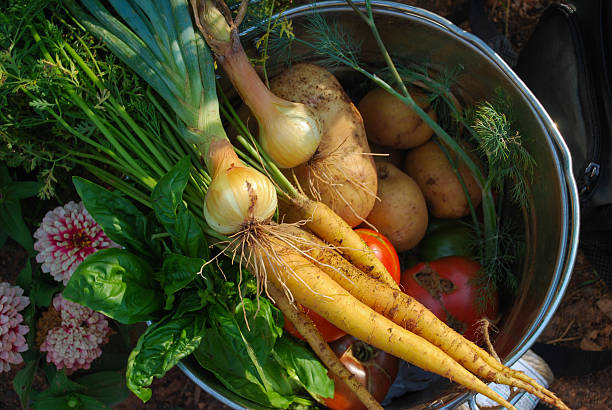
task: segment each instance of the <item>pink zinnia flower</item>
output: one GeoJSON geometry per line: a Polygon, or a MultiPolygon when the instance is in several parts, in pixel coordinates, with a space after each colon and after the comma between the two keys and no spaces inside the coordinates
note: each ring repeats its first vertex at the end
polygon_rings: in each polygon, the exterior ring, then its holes
{"type": "Polygon", "coordinates": [[[78,204],[72,201],[62,207],[58,207],[46,214],[40,226],[34,234],[36,241],[34,248],[38,253],[36,257],[37,262],[42,264],[42,271],[49,273],[57,280],[66,284],[77,266],[90,254],[100,249],[111,247],[118,247],[118,245],[111,241],[86,210],[82,202],[78,204]]]}
{"type": "Polygon", "coordinates": [[[79,304],[67,300],[59,294],[53,298],[53,307],[59,314],[61,318],[61,324],[57,327],[50,329],[40,347],[40,351],[47,352],[47,361],[55,364],[58,369],[65,368],[68,374],[78,369],[89,369],[92,362],[102,354],[100,346],[108,342],[111,331],[105,316],[79,304]]]}
{"type": "Polygon", "coordinates": [[[23,320],[22,314],[18,313],[30,304],[29,297],[23,296],[23,289],[5,282],[0,283],[0,284],[0,372],[5,372],[10,370],[10,365],[22,363],[23,359],[20,353],[26,351],[28,348],[24,335],[28,333],[29,327],[21,324],[23,320]]]}

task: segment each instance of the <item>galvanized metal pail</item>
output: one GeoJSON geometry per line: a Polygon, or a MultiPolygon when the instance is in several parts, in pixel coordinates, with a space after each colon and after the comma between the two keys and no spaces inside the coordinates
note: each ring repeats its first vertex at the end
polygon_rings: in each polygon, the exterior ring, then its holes
{"type": "MultiPolygon", "coordinates": [[[[426,61],[432,68],[463,67],[462,73],[454,90],[464,102],[469,103],[492,97],[496,88],[501,88],[510,97],[529,151],[536,160],[537,165],[535,177],[531,185],[530,206],[521,216],[527,244],[523,261],[518,268],[521,280],[518,296],[507,310],[495,341],[495,349],[507,365],[512,365],[534,342],[552,316],[560,302],[570,278],[577,248],[579,224],[579,215],[577,191],[572,174],[570,154],[554,123],[533,95],[511,69],[485,43],[439,16],[424,10],[401,4],[383,1],[371,1],[383,41],[391,54],[407,61],[426,61]]],[[[292,8],[283,14],[293,21],[294,32],[299,33],[313,11],[333,19],[349,33],[362,41],[360,61],[377,66],[382,66],[380,54],[369,30],[344,1],[328,1],[292,8]]],[[[445,382],[438,382],[420,394],[408,394],[393,401],[387,408],[452,407],[467,399],[468,393],[445,382]]],[[[179,366],[188,377],[217,399],[236,409],[258,409],[262,407],[232,393],[190,357],[182,361],[179,366]]],[[[257,32],[253,29],[244,32],[243,44],[252,51],[257,32]]]]}

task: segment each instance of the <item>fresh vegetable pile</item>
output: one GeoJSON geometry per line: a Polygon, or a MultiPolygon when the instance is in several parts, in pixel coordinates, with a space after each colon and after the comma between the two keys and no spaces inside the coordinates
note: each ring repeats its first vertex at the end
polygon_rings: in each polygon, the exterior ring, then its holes
{"type": "Polygon", "coordinates": [[[58,139],[57,144],[74,170],[72,183],[86,210],[108,237],[107,246],[91,251],[68,275],[62,297],[126,326],[147,321],[149,325],[130,352],[125,369],[126,385],[145,402],[151,397],[150,383],[191,353],[231,391],[262,405],[278,408],[323,404],[333,408],[379,408],[402,360],[448,378],[509,408],[514,407],[485,383],[502,383],[528,391],[552,406],[567,408],[556,396],[525,375],[508,368],[477,344],[476,321],[484,316],[497,320],[497,287],[513,284],[511,247],[503,240],[513,234],[499,223],[505,192],[511,192],[514,206],[526,206],[525,191],[533,164],[505,112],[509,102],[501,95],[470,109],[460,107],[454,95],[423,68],[395,66],[380,40],[369,2],[355,12],[368,24],[381,49],[387,67],[364,68],[356,61],[357,51],[320,16],[312,15],[309,40],[294,36],[289,22],[273,15],[283,3],[261,2],[250,11],[245,1],[232,7],[214,0],[64,0],[61,6],[48,0],[28,6],[18,1],[10,11],[28,10],[27,26],[17,26],[11,42],[44,68],[25,73],[16,60],[24,58],[14,46],[3,59],[4,102],[11,102],[17,92],[34,110],[8,105],[6,134],[17,138],[29,115],[58,139]],[[267,78],[268,43],[297,42],[337,64],[344,64],[371,81],[371,88],[356,106],[332,71],[311,61],[294,64],[271,79],[267,78]],[[240,44],[239,28],[243,20],[260,19],[263,76],[259,75],[240,44]],[[370,153],[370,141],[379,145],[376,151],[405,157],[395,165],[370,153]],[[355,377],[346,352],[368,371],[366,379],[355,377]],[[430,217],[452,221],[456,226],[434,226],[430,217]],[[407,261],[419,254],[427,262],[410,267],[407,261]],[[228,82],[217,84],[217,73],[228,82]]]}

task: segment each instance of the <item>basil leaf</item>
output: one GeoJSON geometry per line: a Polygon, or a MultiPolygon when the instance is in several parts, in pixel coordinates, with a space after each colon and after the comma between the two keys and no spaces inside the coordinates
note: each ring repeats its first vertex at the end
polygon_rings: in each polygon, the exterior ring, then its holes
{"type": "Polygon", "coordinates": [[[288,376],[272,356],[268,357],[264,363],[255,363],[251,361],[249,356],[227,347],[228,341],[227,336],[220,328],[207,329],[205,337],[200,346],[193,354],[202,367],[212,372],[225,387],[239,395],[262,405],[277,408],[287,408],[294,400],[293,388],[288,380],[288,376]]]}
{"type": "Polygon", "coordinates": [[[63,292],[64,297],[102,313],[122,323],[127,324],[154,319],[156,311],[160,310],[163,304],[161,293],[152,275],[152,269],[146,261],[125,250],[114,248],[108,248],[96,252],[88,256],[76,269],[63,292]]]}
{"type": "Polygon", "coordinates": [[[187,313],[192,312],[201,311],[209,302],[214,300],[214,296],[208,292],[203,290],[190,290],[182,293],[172,316],[174,318],[179,318],[187,313]]]}
{"type": "Polygon", "coordinates": [[[176,247],[186,255],[192,257],[202,257],[209,258],[208,244],[202,231],[196,220],[187,208],[182,199],[183,192],[189,179],[190,165],[189,157],[185,157],[158,181],[151,195],[151,201],[157,218],[170,235],[176,247]]]}
{"type": "Polygon", "coordinates": [[[291,337],[284,334],[275,344],[274,348],[275,356],[281,365],[286,369],[289,374],[294,374],[304,388],[316,397],[331,398],[334,393],[334,382],[328,375],[326,367],[321,363],[314,353],[303,345],[296,342],[291,337]]]}
{"type": "Polygon", "coordinates": [[[73,177],[73,183],[87,210],[111,240],[142,256],[154,256],[154,252],[151,248],[146,235],[148,229],[146,216],[127,199],[94,183],[79,177],[73,177]]]}
{"type": "Polygon", "coordinates": [[[194,280],[202,270],[206,262],[202,259],[198,258],[192,258],[177,254],[172,253],[165,256],[162,268],[163,275],[162,282],[162,286],[167,298],[165,309],[170,309],[176,292],[182,289],[194,280]]]}
{"type": "Polygon", "coordinates": [[[240,395],[263,405],[286,408],[295,400],[296,387],[291,383],[290,378],[273,356],[273,346],[283,330],[276,325],[280,313],[268,301],[262,298],[258,303],[248,299],[243,299],[243,304],[238,306],[234,312],[225,311],[217,305],[208,309],[211,328],[207,329],[204,339],[194,354],[199,363],[205,368],[210,371],[229,389],[240,395]]]}
{"type": "Polygon", "coordinates": [[[148,401],[151,397],[152,393],[148,387],[152,382],[154,377],[160,378],[180,360],[193,352],[200,344],[204,331],[205,320],[203,314],[191,314],[178,319],[164,319],[148,328],[138,341],[128,360],[126,376],[128,388],[144,402],[148,401]]]}

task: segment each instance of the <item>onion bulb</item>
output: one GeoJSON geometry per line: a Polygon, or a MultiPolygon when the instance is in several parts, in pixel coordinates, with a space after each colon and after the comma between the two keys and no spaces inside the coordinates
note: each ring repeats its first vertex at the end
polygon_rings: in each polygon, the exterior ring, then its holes
{"type": "Polygon", "coordinates": [[[317,116],[311,108],[302,104],[274,98],[275,101],[271,103],[263,116],[257,118],[259,125],[259,140],[264,150],[280,168],[293,168],[309,160],[314,154],[319,145],[321,138],[321,126],[317,116]]]}
{"type": "Polygon", "coordinates": [[[223,68],[227,76],[242,99],[254,115],[259,125],[259,141],[265,151],[279,168],[292,168],[307,162],[315,153],[321,140],[322,129],[317,113],[305,104],[288,101],[273,94],[259,76],[249,60],[240,42],[237,28],[240,23],[228,22],[212,0],[192,1],[196,24],[216,56],[219,63],[223,68]]]}
{"type": "Polygon", "coordinates": [[[273,216],[277,207],[277,199],[275,187],[269,178],[255,169],[240,165],[233,165],[228,168],[219,169],[215,174],[206,194],[204,206],[204,217],[209,226],[221,234],[230,234],[235,233],[252,224],[266,222],[273,216]]]}

